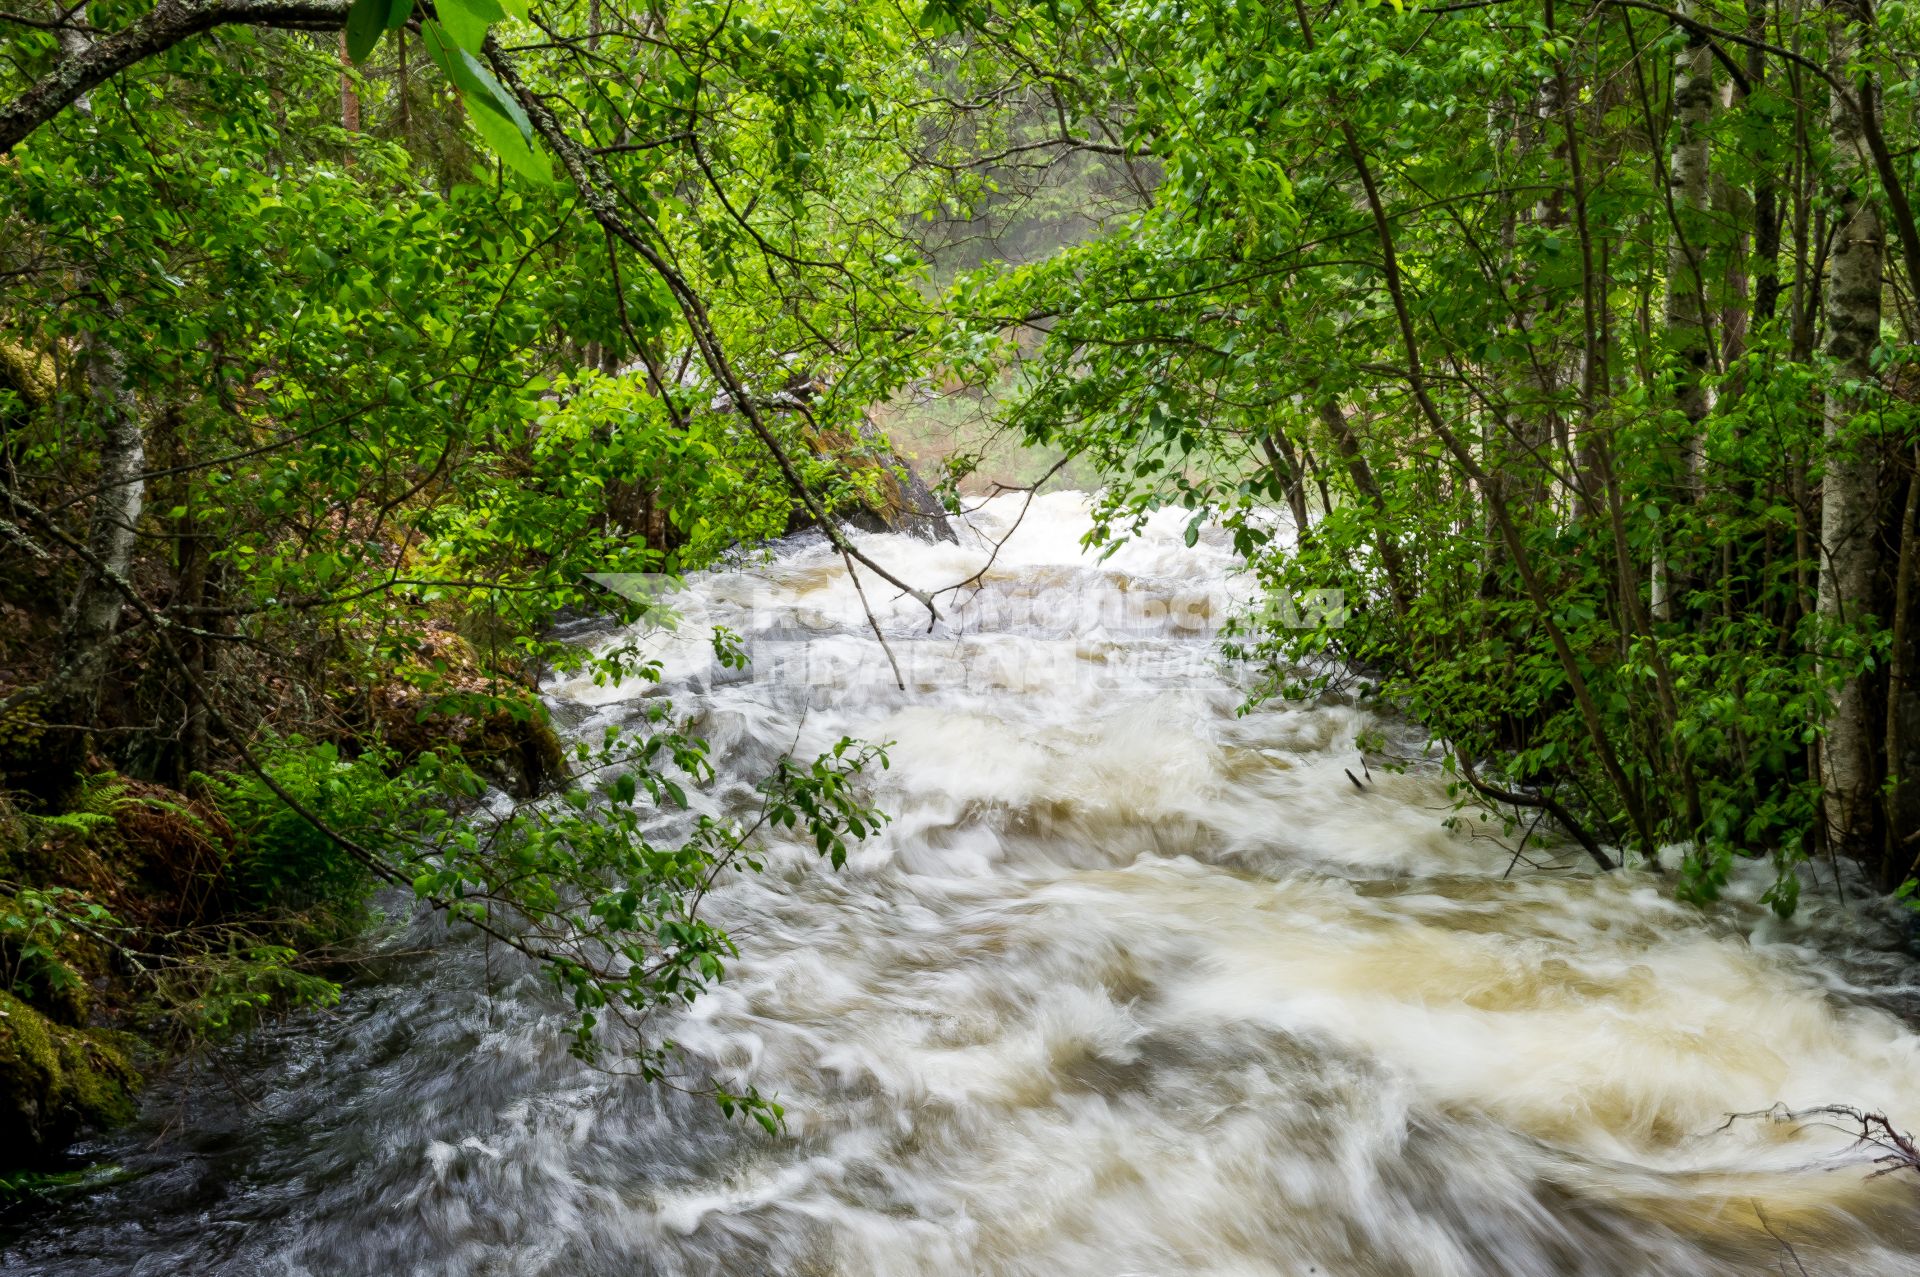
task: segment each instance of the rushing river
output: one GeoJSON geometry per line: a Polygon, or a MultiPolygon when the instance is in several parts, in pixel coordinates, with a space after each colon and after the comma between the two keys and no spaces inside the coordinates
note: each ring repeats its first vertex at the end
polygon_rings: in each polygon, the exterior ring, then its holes
{"type": "MultiPolygon", "coordinates": [[[[562,725],[595,736],[665,694],[712,740],[724,777],[701,801],[736,810],[775,755],[818,752],[843,735],[893,743],[872,795],[893,820],[837,873],[799,847],[776,848],[765,874],[732,880],[710,903],[743,949],[726,982],[669,1029],[697,1065],[784,1101],[789,1130],[775,1139],[695,1098],[589,1070],[564,1054],[566,1011],[538,979],[474,941],[437,939],[429,922],[393,938],[386,970],[338,1012],[277,1027],[213,1069],[156,1088],[140,1127],[82,1150],[126,1167],[126,1178],[37,1218],[0,1253],[6,1274],[864,1277],[1088,1277],[1520,1274],[1911,1274],[1920,1270],[1920,1175],[1871,1176],[1874,1156],[1839,1125],[1728,1115],[1846,1103],[1920,1129],[1920,999],[1895,929],[1811,886],[1801,917],[1782,925],[1755,902],[1765,879],[1738,880],[1733,900],[1703,914],[1647,872],[1595,875],[1561,846],[1532,846],[1520,863],[1499,828],[1447,823],[1446,786],[1414,735],[1350,705],[1271,705],[1240,715],[1247,679],[1218,660],[1216,633],[1234,590],[1231,553],[1170,515],[1105,560],[1082,554],[1083,498],[1059,493],[1036,500],[981,582],[944,599],[944,621],[865,580],[909,687],[898,691],[839,558],[816,539],[694,583],[658,689],[557,682],[547,692],[562,725]],[[750,675],[711,666],[702,621],[740,629],[756,652],[750,675]],[[1364,769],[1355,734],[1383,730],[1409,770],[1364,769]]],[[[861,544],[902,578],[931,589],[972,576],[1023,509],[1011,495],[975,514],[957,546],[872,535],[861,544]]]]}

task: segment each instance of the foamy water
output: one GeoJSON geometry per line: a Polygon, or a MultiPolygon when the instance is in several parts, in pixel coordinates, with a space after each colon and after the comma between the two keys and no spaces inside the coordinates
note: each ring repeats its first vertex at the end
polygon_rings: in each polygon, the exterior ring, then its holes
{"type": "MultiPolygon", "coordinates": [[[[721,1119],[705,1101],[588,1070],[563,1054],[564,1009],[521,967],[466,940],[443,943],[355,995],[341,1016],[278,1030],[234,1064],[251,1106],[204,1078],[175,1089],[198,1104],[151,1148],[126,1137],[98,1146],[140,1176],[40,1222],[5,1255],[16,1273],[1033,1275],[1559,1274],[1912,1273],[1920,1240],[1920,1177],[1883,1176],[1845,1130],[1729,1114],[1846,1103],[1920,1127],[1920,1038],[1908,1027],[1914,974],[1892,931],[1812,887],[1802,917],[1783,925],[1758,905],[1758,872],[1711,912],[1679,906],[1655,874],[1591,875],[1576,852],[1537,845],[1521,863],[1493,825],[1447,825],[1446,788],[1414,731],[1350,705],[1241,707],[1246,677],[1220,662],[1215,632],[1239,593],[1230,552],[1207,536],[1190,549],[1177,511],[1104,560],[1082,553],[1083,497],[1040,497],[978,586],[943,597],[941,621],[869,577],[865,588],[908,686],[898,690],[839,557],[817,542],[691,583],[680,630],[644,638],[668,671],[661,688],[559,683],[548,694],[566,729],[592,736],[666,694],[713,740],[723,780],[699,800],[714,812],[749,804],[752,779],[783,750],[808,756],[845,735],[892,743],[871,795],[894,819],[835,873],[801,847],[776,848],[765,874],[730,880],[710,904],[742,946],[726,982],[667,1030],[697,1069],[780,1098],[789,1127],[778,1139],[721,1119]],[[746,636],[754,669],[724,672],[711,659],[711,625],[746,636]],[[1355,735],[1383,731],[1406,772],[1363,766],[1355,735]]],[[[975,515],[958,546],[863,536],[866,551],[923,589],[971,577],[1021,513],[1023,497],[1001,497],[975,515]]]]}

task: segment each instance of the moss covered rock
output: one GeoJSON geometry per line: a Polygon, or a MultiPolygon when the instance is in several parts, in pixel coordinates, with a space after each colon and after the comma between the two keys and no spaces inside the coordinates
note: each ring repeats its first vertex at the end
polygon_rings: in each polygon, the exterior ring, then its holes
{"type": "Polygon", "coordinates": [[[66,1143],[85,1126],[108,1126],[127,1121],[133,1114],[133,1092],[139,1078],[127,1055],[128,1038],[108,1030],[71,1028],[57,1024],[10,994],[0,993],[0,1148],[7,1163],[20,1163],[66,1143]]]}
{"type": "Polygon", "coordinates": [[[471,644],[448,624],[435,622],[418,634],[412,658],[395,675],[372,689],[370,699],[379,736],[409,759],[431,750],[455,747],[469,764],[519,796],[534,796],[569,775],[565,748],[550,723],[535,689],[488,669],[471,644]]]}
{"type": "MultiPolygon", "coordinates": [[[[877,424],[864,420],[854,432],[836,429],[802,433],[814,454],[833,458],[863,485],[860,505],[838,511],[841,521],[868,531],[903,533],[928,541],[957,542],[958,537],[940,501],[906,456],[894,450],[877,424]]],[[[788,530],[792,532],[810,524],[812,520],[797,510],[788,530]]]]}

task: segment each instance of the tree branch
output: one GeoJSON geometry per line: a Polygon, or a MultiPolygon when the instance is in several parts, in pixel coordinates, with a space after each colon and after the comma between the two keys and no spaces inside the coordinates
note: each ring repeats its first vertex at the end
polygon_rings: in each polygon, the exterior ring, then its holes
{"type": "Polygon", "coordinates": [[[160,0],[154,9],[129,27],[96,40],[82,52],[63,59],[24,92],[0,108],[0,155],[5,155],[29,135],[111,77],[194,36],[224,24],[295,29],[333,29],[345,24],[349,0],[160,0]]]}
{"type": "Polygon", "coordinates": [[[700,295],[651,240],[635,229],[616,204],[602,161],[565,129],[547,101],[527,87],[512,60],[490,33],[481,47],[497,78],[519,101],[535,131],[560,162],[588,210],[607,233],[636,252],[672,294],[706,366],[754,434],[770,454],[789,489],[839,553],[863,565],[927,609],[930,625],[940,616],[930,594],[907,583],[852,544],[809,487],[757,408],[725,353],[700,295]]]}
{"type": "Polygon", "coordinates": [[[1565,806],[1544,789],[1534,793],[1505,790],[1482,781],[1477,775],[1465,754],[1457,750],[1453,752],[1462,776],[1477,793],[1489,800],[1514,806],[1542,810],[1555,819],[1582,847],[1601,871],[1613,871],[1619,866],[1608,856],[1595,839],[1565,806]]]}

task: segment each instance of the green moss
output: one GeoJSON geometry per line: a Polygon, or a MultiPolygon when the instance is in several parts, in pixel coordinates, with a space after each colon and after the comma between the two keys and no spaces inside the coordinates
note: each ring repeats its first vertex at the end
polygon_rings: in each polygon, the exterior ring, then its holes
{"type": "Polygon", "coordinates": [[[134,1114],[133,1091],[139,1080],[126,1051],[111,1031],[95,1029],[75,1031],[56,1029],[67,1101],[87,1125],[114,1126],[130,1120],[134,1114]]]}
{"type": "Polygon", "coordinates": [[[53,361],[45,355],[13,343],[0,341],[0,389],[13,390],[30,409],[44,407],[53,397],[57,388],[53,361]]]}
{"type": "Polygon", "coordinates": [[[24,1160],[67,1141],[83,1126],[108,1126],[127,1121],[133,1114],[133,1092],[139,1078],[128,1057],[129,1038],[108,1030],[67,1028],[56,1024],[10,994],[0,993],[0,1148],[8,1149],[8,1160],[24,1160]]]}

